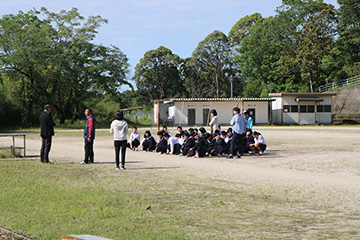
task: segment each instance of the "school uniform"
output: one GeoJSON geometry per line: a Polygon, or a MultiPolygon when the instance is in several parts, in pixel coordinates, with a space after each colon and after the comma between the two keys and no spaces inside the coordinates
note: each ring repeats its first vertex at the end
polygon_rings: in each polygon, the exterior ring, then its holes
{"type": "Polygon", "coordinates": [[[206,142],[203,138],[199,138],[199,139],[196,143],[191,153],[192,157],[193,156],[196,154],[196,150],[198,152],[199,156],[200,157],[204,157],[206,153],[207,149],[208,146],[207,141],[206,142]]]}
{"type": "Polygon", "coordinates": [[[208,141],[208,145],[207,150],[208,153],[214,156],[215,155],[210,152],[213,150],[214,150],[216,139],[214,138],[210,141],[208,141]]]}
{"type": "Polygon", "coordinates": [[[245,144],[245,153],[248,153],[250,150],[250,144],[256,143],[254,142],[254,138],[253,135],[248,135],[247,137],[246,135],[245,144]]]}
{"type": "Polygon", "coordinates": [[[264,137],[262,135],[258,135],[258,138],[254,138],[255,145],[257,143],[259,143],[259,146],[262,152],[264,152],[266,149],[267,145],[266,145],[264,137]]]}
{"type": "Polygon", "coordinates": [[[130,147],[130,142],[131,144],[134,148],[137,148],[140,144],[140,133],[138,132],[134,133],[136,134],[132,133],[131,132],[130,139],[130,140],[128,144],[127,143],[127,147],[131,148],[130,147]]]}
{"type": "Polygon", "coordinates": [[[190,137],[186,140],[185,140],[183,145],[182,146],[181,151],[183,155],[187,155],[189,152],[189,150],[195,146],[195,142],[193,138],[190,137]]]}
{"type": "Polygon", "coordinates": [[[142,142],[142,146],[144,151],[152,151],[156,149],[156,145],[157,143],[154,137],[152,136],[151,136],[147,138],[144,138],[142,142]]]}
{"type": "Polygon", "coordinates": [[[156,148],[156,152],[161,152],[161,154],[166,153],[167,153],[168,148],[168,144],[166,140],[163,138],[161,138],[158,143],[156,148]]]}
{"type": "Polygon", "coordinates": [[[232,138],[233,136],[230,137],[228,134],[226,138],[225,137],[225,142],[227,146],[226,153],[229,154],[230,154],[231,148],[231,144],[232,138]]]}
{"type": "Polygon", "coordinates": [[[222,155],[226,152],[226,144],[224,140],[225,139],[220,138],[219,141],[215,141],[214,150],[214,151],[218,156],[219,154],[222,155]]]}
{"type": "Polygon", "coordinates": [[[170,154],[179,154],[180,152],[180,147],[181,147],[177,138],[173,137],[169,137],[168,142],[167,140],[168,145],[168,149],[170,154]]]}
{"type": "Polygon", "coordinates": [[[178,140],[179,144],[182,146],[184,144],[184,140],[183,137],[180,137],[178,140]]]}

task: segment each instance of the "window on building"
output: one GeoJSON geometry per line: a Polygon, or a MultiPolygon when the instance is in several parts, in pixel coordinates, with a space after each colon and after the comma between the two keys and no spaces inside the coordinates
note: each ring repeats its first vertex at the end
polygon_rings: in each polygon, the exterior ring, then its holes
{"type": "Polygon", "coordinates": [[[298,111],[298,105],[291,105],[291,112],[293,113],[297,113],[298,111]]]}
{"type": "Polygon", "coordinates": [[[284,105],[283,108],[283,112],[285,113],[289,113],[290,111],[290,105],[284,105]]]}
{"type": "Polygon", "coordinates": [[[310,113],[314,113],[315,111],[315,106],[313,105],[308,105],[307,108],[307,112],[310,113]]]}
{"type": "Polygon", "coordinates": [[[305,105],[300,105],[300,113],[306,113],[307,111],[307,106],[305,105]]]}
{"type": "Polygon", "coordinates": [[[324,112],[324,106],[322,105],[317,105],[317,112],[320,112],[318,113],[323,112],[324,112]]]}
{"type": "Polygon", "coordinates": [[[331,112],[331,105],[324,105],[324,112],[331,112]]]}

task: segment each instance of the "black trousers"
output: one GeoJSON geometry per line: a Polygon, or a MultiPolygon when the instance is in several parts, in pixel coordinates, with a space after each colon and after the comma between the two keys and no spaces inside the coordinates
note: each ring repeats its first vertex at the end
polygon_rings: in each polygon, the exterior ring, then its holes
{"type": "MultiPolygon", "coordinates": [[[[139,139],[134,139],[131,143],[133,147],[133,148],[137,148],[140,144],[141,143],[137,140],[139,139]]],[[[127,143],[127,147],[130,148],[130,143],[127,143]]]]}
{"type": "Polygon", "coordinates": [[[233,155],[236,155],[238,149],[240,154],[243,154],[245,150],[245,145],[244,134],[239,134],[235,132],[233,134],[233,138],[232,138],[230,147],[231,149],[230,153],[233,155]]]}
{"type": "Polygon", "coordinates": [[[85,153],[85,157],[84,162],[87,163],[94,163],[94,156],[93,145],[94,141],[93,139],[89,142],[86,138],[85,140],[85,147],[84,145],[85,153]]]}
{"type": "Polygon", "coordinates": [[[41,148],[40,153],[41,162],[48,163],[49,161],[49,153],[51,149],[52,137],[53,136],[50,136],[46,137],[42,137],[42,144],[41,148]]]}
{"type": "Polygon", "coordinates": [[[116,140],[114,141],[115,153],[115,158],[116,166],[119,167],[119,161],[120,147],[121,149],[121,165],[124,166],[125,166],[125,159],[127,143],[127,140],[118,141],[116,140]]]}

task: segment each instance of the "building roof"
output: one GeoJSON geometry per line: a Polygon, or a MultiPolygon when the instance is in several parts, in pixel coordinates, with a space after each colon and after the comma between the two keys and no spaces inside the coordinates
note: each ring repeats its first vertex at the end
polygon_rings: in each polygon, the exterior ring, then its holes
{"type": "Polygon", "coordinates": [[[143,107],[141,106],[137,107],[133,107],[120,109],[120,111],[129,111],[139,109],[143,109],[143,107]]]}
{"type": "Polygon", "coordinates": [[[275,101],[275,99],[273,98],[172,98],[174,99],[166,100],[166,103],[175,102],[229,102],[248,101],[275,101]]]}
{"type": "Polygon", "coordinates": [[[331,96],[335,96],[338,94],[333,92],[329,93],[327,92],[325,93],[269,93],[269,96],[272,97],[292,96],[301,97],[318,97],[331,96]]]}

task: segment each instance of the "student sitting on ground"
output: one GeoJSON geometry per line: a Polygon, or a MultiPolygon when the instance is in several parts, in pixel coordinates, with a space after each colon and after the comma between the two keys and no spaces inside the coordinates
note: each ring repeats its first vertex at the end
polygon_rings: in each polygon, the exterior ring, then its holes
{"type": "Polygon", "coordinates": [[[220,134],[215,134],[215,143],[214,148],[211,154],[213,156],[223,157],[225,155],[226,151],[226,147],[227,147],[225,142],[223,138],[220,137],[220,134]]]}
{"type": "Polygon", "coordinates": [[[162,154],[167,153],[167,145],[168,145],[166,140],[164,139],[163,134],[164,136],[164,131],[159,131],[157,134],[159,138],[159,141],[156,148],[156,152],[160,152],[162,154]]]}
{"type": "Polygon", "coordinates": [[[202,126],[199,130],[200,132],[200,136],[202,136],[206,133],[206,129],[203,127],[202,126]]]}
{"type": "Polygon", "coordinates": [[[204,157],[206,153],[207,148],[207,146],[208,148],[206,139],[208,138],[208,134],[204,134],[204,135],[205,136],[201,137],[197,134],[196,133],[195,137],[197,141],[193,149],[192,148],[191,156],[194,158],[204,157]]]}
{"type": "Polygon", "coordinates": [[[201,134],[200,134],[198,129],[196,128],[194,128],[193,131],[201,137],[201,134]]]}
{"type": "Polygon", "coordinates": [[[183,138],[184,134],[184,131],[182,131],[178,133],[174,136],[178,139],[180,145],[182,146],[184,142],[184,136],[183,138]]]}
{"type": "Polygon", "coordinates": [[[212,136],[214,135],[208,134],[207,143],[208,141],[207,153],[211,155],[211,152],[215,151],[214,150],[216,139],[212,136]]]}
{"type": "Polygon", "coordinates": [[[172,132],[168,131],[167,126],[163,126],[163,131],[164,133],[168,133],[171,138],[171,133],[172,132]]]}
{"type": "Polygon", "coordinates": [[[134,151],[138,151],[138,147],[140,144],[140,134],[141,133],[137,132],[137,127],[135,126],[133,126],[131,135],[130,136],[130,140],[128,144],[127,142],[127,147],[134,151]]]}
{"type": "Polygon", "coordinates": [[[250,145],[255,143],[254,140],[254,138],[252,134],[252,130],[249,128],[247,128],[245,132],[246,132],[245,141],[245,153],[248,153],[251,149],[250,150],[250,145]]]}
{"type": "Polygon", "coordinates": [[[181,133],[183,131],[182,126],[178,126],[177,129],[177,133],[181,133]]]}
{"type": "Polygon", "coordinates": [[[253,132],[254,142],[255,142],[254,144],[250,144],[250,148],[252,151],[252,155],[253,155],[257,152],[259,156],[263,155],[263,153],[266,149],[267,145],[266,144],[263,136],[259,132],[255,131],[253,132]]]}
{"type": "Polygon", "coordinates": [[[230,147],[233,135],[232,128],[228,128],[227,132],[227,136],[225,140],[226,144],[227,142],[227,147],[228,149],[227,154],[230,154],[230,147]]]}
{"type": "Polygon", "coordinates": [[[227,142],[226,143],[227,136],[228,138],[227,132],[223,131],[222,130],[220,134],[222,139],[224,140],[226,148],[225,146],[225,153],[228,153],[229,151],[229,146],[227,142]]]}
{"type": "Polygon", "coordinates": [[[151,134],[149,130],[147,130],[144,135],[144,138],[142,142],[142,147],[144,151],[151,152],[155,150],[156,148],[157,143],[156,140],[151,134]]]}
{"type": "Polygon", "coordinates": [[[167,142],[168,154],[175,155],[176,155],[180,153],[180,145],[176,137],[170,137],[168,133],[164,133],[163,139],[164,138],[167,142]]]}
{"type": "Polygon", "coordinates": [[[188,155],[188,154],[190,150],[191,149],[195,146],[195,142],[193,138],[192,138],[188,132],[185,132],[183,136],[184,140],[184,142],[181,148],[181,155],[184,156],[188,155]]]}

